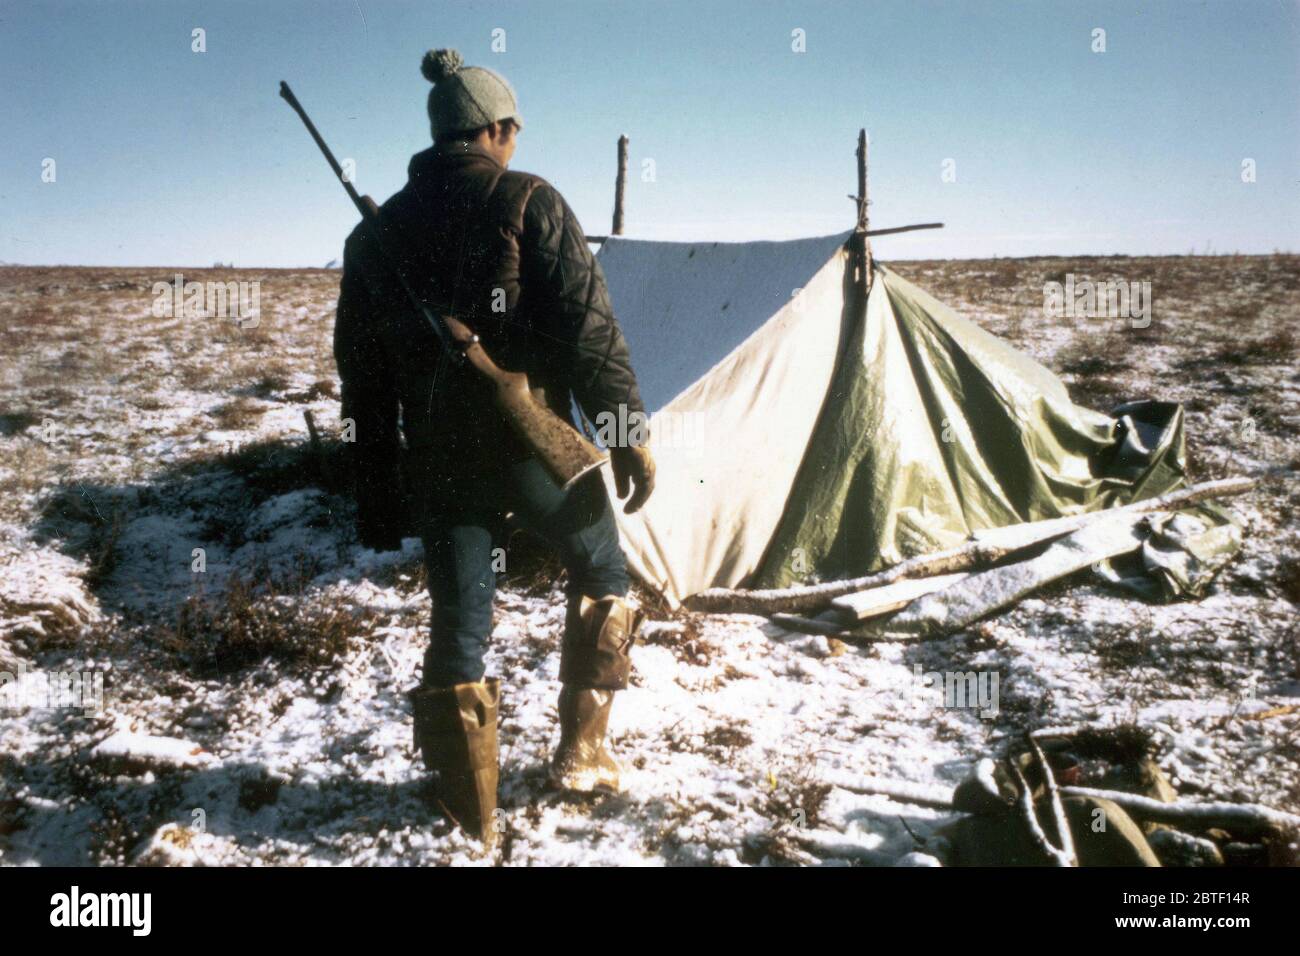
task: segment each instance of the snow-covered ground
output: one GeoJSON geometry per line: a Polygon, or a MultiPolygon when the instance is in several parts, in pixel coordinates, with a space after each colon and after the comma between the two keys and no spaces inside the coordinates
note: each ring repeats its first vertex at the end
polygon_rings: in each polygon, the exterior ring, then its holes
{"type": "Polygon", "coordinates": [[[1300,381],[1294,343],[1300,258],[1273,257],[898,263],[898,271],[1064,374],[1079,399],[1094,405],[1147,396],[1186,402],[1194,478],[1254,475],[1260,488],[1231,505],[1245,524],[1244,552],[1202,602],[1146,605],[1080,577],[944,642],[860,648],[784,631],[756,616],[657,615],[634,654],[633,686],[616,701],[611,730],[627,788],[620,796],[569,798],[546,789],[543,768],[554,744],[562,597],[545,561],[516,540],[498,607],[489,673],[502,677],[501,733],[504,839],[488,854],[429,810],[403,693],[415,680],[428,629],[418,541],[394,555],[359,548],[331,465],[338,410],[330,346],[337,271],[198,272],[186,278],[260,280],[262,319],[254,329],[229,319],[154,318],[152,286],[175,270],[0,268],[0,670],[19,678],[0,689],[0,860],[12,864],[625,864],[892,863],[919,846],[946,815],[831,785],[855,774],[951,787],[1010,733],[1046,725],[1140,723],[1156,733],[1160,764],[1181,794],[1300,809],[1300,663],[1295,616],[1300,584],[1296,520],[1300,381]],[[1141,334],[1043,317],[1042,282],[1063,272],[1154,283],[1154,325],[1141,334]],[[972,671],[998,678],[990,708],[936,706],[917,674],[972,671]],[[310,409],[325,438],[325,456],[311,454],[302,417],[310,409]]]}

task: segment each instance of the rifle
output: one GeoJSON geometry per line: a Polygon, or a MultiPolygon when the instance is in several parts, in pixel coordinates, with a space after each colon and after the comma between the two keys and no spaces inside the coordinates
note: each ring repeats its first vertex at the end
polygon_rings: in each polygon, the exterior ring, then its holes
{"type": "Polygon", "coordinates": [[[380,250],[413,309],[430,325],[442,349],[435,381],[436,388],[448,364],[462,365],[465,361],[492,384],[495,403],[529,448],[565,489],[605,462],[609,459],[566,421],[548,407],[536,401],[529,387],[526,373],[504,370],[492,360],[472,330],[447,310],[434,308],[418,294],[400,263],[385,247],[377,204],[369,195],[359,195],[286,82],[280,83],[280,94],[299,116],[370,230],[380,250]]]}

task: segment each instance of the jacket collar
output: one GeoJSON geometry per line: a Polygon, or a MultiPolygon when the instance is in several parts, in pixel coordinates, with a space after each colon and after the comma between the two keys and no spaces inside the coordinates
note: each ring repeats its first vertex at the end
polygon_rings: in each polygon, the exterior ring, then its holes
{"type": "Polygon", "coordinates": [[[487,164],[498,169],[504,169],[486,150],[476,144],[463,140],[454,140],[444,143],[436,144],[412,156],[408,168],[408,175],[411,180],[417,180],[440,169],[445,170],[471,165],[487,164]]]}

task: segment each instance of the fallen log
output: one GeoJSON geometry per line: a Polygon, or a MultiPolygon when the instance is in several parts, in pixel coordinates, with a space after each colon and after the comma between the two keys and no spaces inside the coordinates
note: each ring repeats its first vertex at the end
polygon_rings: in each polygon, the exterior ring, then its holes
{"type": "Polygon", "coordinates": [[[1044,586],[1099,562],[1139,549],[1145,539],[1140,527],[1148,518],[1147,514],[1111,512],[1102,520],[1091,522],[1052,544],[1041,554],[1026,561],[973,574],[946,588],[920,597],[873,633],[876,640],[914,640],[940,637],[959,631],[994,612],[1010,606],[1044,586]]]}
{"type": "Polygon", "coordinates": [[[849,594],[832,600],[831,609],[846,622],[852,623],[880,616],[902,609],[916,599],[954,584],[968,577],[968,572],[958,572],[951,574],[903,580],[896,583],[849,594]]]}
{"type": "Polygon", "coordinates": [[[910,558],[888,569],[858,578],[784,589],[755,590],[715,588],[705,590],[687,598],[685,604],[691,610],[718,613],[738,613],[771,614],[779,612],[795,613],[816,610],[828,604],[832,599],[852,593],[890,584],[900,580],[954,572],[989,563],[1011,553],[1010,549],[988,547],[977,539],[955,548],[910,558]]]}
{"type": "Polygon", "coordinates": [[[902,609],[917,598],[951,585],[969,576],[966,571],[953,574],[907,580],[834,599],[829,609],[813,616],[778,613],[771,615],[772,622],[788,630],[801,633],[839,637],[850,641],[866,633],[861,628],[862,622],[902,609]]]}
{"type": "Polygon", "coordinates": [[[1241,495],[1255,486],[1251,478],[1237,477],[1201,483],[1157,497],[1102,511],[975,532],[970,541],[951,549],[910,558],[890,568],[858,578],[790,588],[757,590],[722,588],[707,589],[687,598],[685,604],[690,610],[718,613],[748,613],[768,615],[779,612],[796,613],[818,610],[837,597],[891,584],[901,580],[970,570],[996,562],[1016,552],[1030,548],[1079,529],[1083,525],[1117,513],[1147,513],[1176,510],[1203,500],[1241,495]]]}

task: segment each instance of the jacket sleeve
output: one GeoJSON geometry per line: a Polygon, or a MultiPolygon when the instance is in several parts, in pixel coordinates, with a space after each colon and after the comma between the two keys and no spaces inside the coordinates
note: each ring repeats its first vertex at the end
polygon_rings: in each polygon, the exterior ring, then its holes
{"type": "Polygon", "coordinates": [[[625,415],[645,413],[625,338],[614,316],[601,266],[590,251],[578,220],[557,190],[543,182],[534,189],[525,208],[520,246],[520,267],[524,297],[528,300],[542,345],[560,378],[567,382],[582,412],[594,422],[603,411],[618,416],[621,405],[625,415]]]}
{"type": "Polygon", "coordinates": [[[402,488],[400,476],[400,444],[398,438],[398,402],[394,370],[389,367],[381,343],[374,331],[375,308],[354,257],[346,256],[334,332],[334,350],[341,381],[342,414],[346,439],[348,420],[353,423],[355,440],[344,444],[345,456],[357,505],[357,529],[361,544],[378,550],[400,550],[403,524],[402,488]]]}

